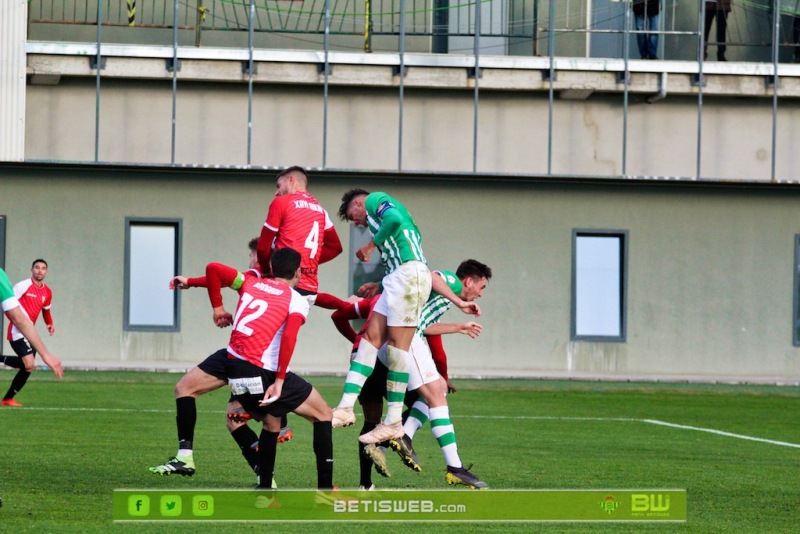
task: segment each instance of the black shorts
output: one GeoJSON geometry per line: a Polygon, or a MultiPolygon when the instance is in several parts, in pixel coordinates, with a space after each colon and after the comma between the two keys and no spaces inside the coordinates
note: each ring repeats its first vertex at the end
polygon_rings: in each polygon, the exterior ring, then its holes
{"type": "Polygon", "coordinates": [[[226,365],[228,358],[228,353],[227,348],[223,348],[210,355],[203,361],[196,366],[204,372],[221,380],[227,381],[226,365]]]}
{"type": "Polygon", "coordinates": [[[246,361],[230,357],[227,361],[227,375],[233,391],[234,387],[239,387],[244,379],[257,379],[251,382],[256,386],[240,394],[234,394],[234,399],[240,402],[247,413],[263,415],[268,414],[277,417],[281,417],[297,409],[310,395],[313,389],[312,385],[294,373],[288,371],[284,382],[280,399],[266,406],[260,406],[259,401],[263,399],[267,388],[275,382],[276,373],[256,366],[246,361]]]}
{"type": "Polygon", "coordinates": [[[35,357],[36,352],[30,345],[28,341],[24,337],[17,340],[13,340],[9,342],[11,347],[14,351],[19,358],[29,355],[34,355],[35,357]]]}
{"type": "MultiPolygon", "coordinates": [[[[358,398],[360,404],[374,404],[381,403],[386,396],[386,385],[388,374],[388,369],[381,361],[377,360],[373,371],[364,384],[358,398]]],[[[406,392],[404,400],[404,404],[410,408],[419,398],[417,391],[406,392]]]]}

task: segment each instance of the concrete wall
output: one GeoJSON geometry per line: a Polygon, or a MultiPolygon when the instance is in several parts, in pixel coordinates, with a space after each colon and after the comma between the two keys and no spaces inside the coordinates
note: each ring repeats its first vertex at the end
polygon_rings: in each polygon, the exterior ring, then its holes
{"type": "MultiPolygon", "coordinates": [[[[479,375],[752,380],[781,382],[800,381],[800,355],[792,343],[794,235],[800,233],[796,215],[800,190],[791,186],[738,186],[719,184],[637,183],[493,178],[378,175],[314,172],[310,189],[330,211],[336,211],[341,192],[354,186],[390,191],[409,206],[423,232],[426,253],[433,268],[454,268],[460,260],[471,256],[492,265],[495,275],[482,300],[484,333],[477,341],[454,335],[445,340],[453,375],[479,375]],[[627,340],[622,343],[570,342],[572,229],[611,229],[629,231],[627,340]]],[[[0,164],[3,215],[7,215],[6,269],[14,281],[25,278],[32,258],[42,256],[49,260],[57,335],[46,340],[67,365],[187,367],[226,343],[227,332],[213,328],[208,300],[202,289],[182,293],[181,331],[177,333],[135,333],[122,331],[124,220],[126,216],[182,218],[183,222],[183,265],[185,274],[198,274],[209,260],[244,266],[247,240],[258,233],[274,190],[274,172],[0,164]]],[[[349,346],[334,330],[325,313],[317,308],[302,332],[294,367],[303,372],[345,372],[349,346]]],[[[321,285],[324,290],[345,297],[348,285],[348,260],[342,256],[321,269],[321,285]]],[[[337,222],[347,254],[351,254],[349,227],[337,222]]],[[[460,321],[465,317],[453,309],[445,320],[460,321]]]]}
{"type": "MultiPolygon", "coordinates": [[[[328,103],[327,168],[345,169],[396,169],[471,173],[473,162],[474,93],[470,91],[406,88],[403,109],[403,162],[398,164],[399,101],[397,88],[331,86],[328,103]]],[[[553,107],[552,172],[556,174],[599,176],[656,176],[697,176],[698,114],[697,97],[677,95],[650,105],[642,95],[630,95],[627,117],[627,149],[623,152],[623,96],[597,93],[586,100],[556,100],[553,107]]],[[[172,83],[167,81],[103,79],[100,100],[99,160],[108,162],[171,163],[172,83]]],[[[767,180],[771,179],[773,114],[771,98],[705,97],[702,109],[701,177],[731,180],[767,180]]],[[[541,174],[547,173],[549,104],[546,92],[485,90],[481,93],[478,118],[477,171],[490,173],[541,174]]],[[[242,83],[180,83],[177,95],[176,164],[247,165],[247,85],[242,83]]],[[[320,86],[263,84],[254,86],[251,165],[322,167],[324,100],[320,86]]],[[[26,160],[87,161],[94,160],[96,94],[94,79],[63,77],[58,85],[28,85],[26,123],[26,160]]],[[[780,180],[795,180],[799,155],[794,124],[800,121],[800,101],[786,98],[780,102],[777,124],[776,175],[780,180]]]]}

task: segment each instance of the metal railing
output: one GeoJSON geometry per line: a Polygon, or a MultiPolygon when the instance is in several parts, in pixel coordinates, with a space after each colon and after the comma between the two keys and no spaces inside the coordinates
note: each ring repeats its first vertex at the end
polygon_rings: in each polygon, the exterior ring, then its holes
{"type": "MultiPolygon", "coordinates": [[[[29,0],[29,25],[33,39],[72,41],[85,40],[85,26],[102,25],[119,31],[105,32],[110,41],[137,44],[158,40],[159,29],[167,42],[173,27],[181,30],[181,39],[199,46],[246,46],[251,8],[254,15],[252,27],[256,47],[275,48],[321,48],[326,30],[325,5],[330,9],[328,33],[333,39],[330,44],[335,49],[397,51],[402,20],[408,51],[471,54],[476,33],[483,39],[483,53],[501,55],[549,55],[549,31],[555,32],[556,55],[621,57],[625,15],[631,0],[560,0],[552,5],[548,0],[258,0],[235,0],[29,0]],[[53,24],[61,25],[57,32],[51,28],[53,24]],[[475,27],[478,13],[481,22],[475,27]]],[[[735,0],[728,20],[727,46],[738,51],[738,60],[769,61],[773,29],[772,23],[775,0],[735,0]]],[[[664,59],[695,59],[698,1],[662,0],[658,31],[664,59]]],[[[784,0],[779,3],[782,21],[778,40],[784,60],[791,60],[800,35],[800,0],[784,0]]]]}
{"type": "MultiPolygon", "coordinates": [[[[633,31],[629,3],[606,0],[519,0],[533,8],[529,37],[523,36],[531,47],[526,54],[539,53],[549,55],[549,71],[547,175],[553,175],[552,159],[553,147],[555,56],[579,57],[583,56],[624,58],[620,79],[623,84],[621,158],[621,176],[628,176],[627,159],[630,58],[634,57],[637,32],[633,31]],[[601,38],[610,37],[618,41],[604,44],[601,38]],[[602,5],[602,9],[586,9],[591,6],[596,7],[602,5]]],[[[258,6],[279,6],[288,0],[217,0],[219,4],[210,3],[226,13],[219,26],[213,26],[209,19],[213,14],[202,9],[206,4],[176,0],[150,0],[150,6],[159,7],[160,19],[143,19],[155,21],[144,28],[169,29],[173,66],[178,64],[179,28],[203,29],[204,34],[218,32],[245,35],[250,58],[248,64],[248,144],[246,164],[251,166],[251,156],[254,47],[259,46],[255,39],[257,25],[261,34],[271,38],[276,35],[303,34],[299,31],[290,32],[287,28],[292,28],[291,17],[271,19],[264,14],[259,18],[258,6]],[[223,9],[248,7],[247,15],[223,9]],[[247,31],[238,31],[243,16],[247,22],[247,31]],[[173,8],[171,17],[161,9],[166,4],[173,8]],[[271,29],[267,20],[277,20],[278,29],[271,29]],[[199,21],[191,27],[191,14],[199,21]]],[[[477,172],[481,60],[487,48],[505,46],[508,52],[513,52],[509,28],[519,28],[509,23],[500,25],[496,35],[490,27],[493,19],[487,15],[488,23],[482,17],[494,8],[499,9],[499,21],[529,21],[509,7],[520,6],[512,0],[487,0],[480,3],[466,4],[466,27],[473,34],[455,32],[452,19],[444,26],[433,25],[438,4],[423,4],[431,23],[421,35],[429,36],[431,47],[435,42],[437,28],[448,27],[446,47],[450,49],[456,45],[468,48],[458,38],[469,38],[473,46],[465,54],[472,59],[474,100],[472,163],[473,172],[477,172]],[[495,39],[506,40],[498,45],[495,39]]],[[[707,4],[702,1],[679,3],[670,0],[662,0],[662,16],[657,33],[667,39],[681,40],[680,53],[696,61],[697,113],[697,135],[696,178],[701,176],[703,133],[703,108],[704,64],[702,51],[705,45],[703,22],[707,4]]],[[[777,10],[769,0],[746,2],[735,0],[735,9],[752,10],[767,19],[751,25],[768,28],[769,38],[751,42],[753,49],[748,52],[759,56],[761,63],[770,63],[768,86],[779,88],[778,69],[781,53],[792,52],[798,35],[794,30],[800,0],[774,0],[777,10]],[[790,43],[784,42],[787,26],[793,30],[790,43]]],[[[79,25],[92,24],[90,7],[97,9],[95,18],[97,50],[96,64],[101,65],[101,44],[106,43],[107,33],[101,32],[116,24],[129,32],[121,37],[133,38],[138,12],[132,14],[133,0],[126,0],[126,24],[122,24],[120,2],[63,0],[59,11],[62,25],[71,21],[79,25]],[[89,6],[82,11],[77,9],[78,4],[89,6]],[[82,14],[83,22],[72,20],[82,14]],[[103,9],[113,7],[110,14],[103,9]]],[[[370,31],[356,31],[354,22],[351,35],[344,32],[342,21],[365,14],[352,9],[353,4],[343,0],[324,0],[322,39],[321,47],[324,51],[323,74],[323,118],[322,168],[327,167],[327,136],[329,52],[335,49],[330,37],[338,27],[342,37],[369,37],[370,31]]],[[[399,73],[404,71],[404,57],[409,39],[408,27],[414,28],[413,10],[405,6],[421,0],[399,0],[400,8],[371,13],[378,18],[389,20],[387,27],[397,32],[388,50],[399,53],[399,73]]],[[[397,170],[403,170],[403,150],[404,76],[399,76],[399,117],[397,170]]],[[[770,177],[774,181],[777,148],[778,90],[772,90],[772,165],[770,177]]],[[[95,161],[99,161],[101,69],[96,68],[96,83],[95,161]]],[[[172,144],[171,163],[175,164],[177,69],[172,68],[172,144]]],[[[43,22],[41,9],[29,11],[31,25],[43,22]]],[[[31,0],[31,5],[49,6],[55,4],[55,0],[31,0]]],[[[307,9],[305,15],[318,20],[319,12],[307,9]]],[[[727,45],[745,47],[729,38],[727,45]]],[[[319,0],[307,0],[310,7],[316,6],[319,0]]],[[[661,44],[667,52],[675,45],[661,44]]],[[[289,5],[280,12],[285,14],[293,8],[289,5]]],[[[393,0],[378,5],[395,6],[393,0]]],[[[447,12],[452,15],[454,7],[450,6],[447,12]]],[[[346,40],[336,44],[347,46],[346,40]]],[[[138,44],[142,41],[123,41],[138,44]]]]}

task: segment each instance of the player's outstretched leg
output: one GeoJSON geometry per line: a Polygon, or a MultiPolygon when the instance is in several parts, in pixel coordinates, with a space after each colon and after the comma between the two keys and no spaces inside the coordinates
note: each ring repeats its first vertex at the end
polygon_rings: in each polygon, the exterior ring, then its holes
{"type": "Polygon", "coordinates": [[[332,426],[334,428],[353,425],[356,419],[353,408],[367,378],[372,374],[377,358],[378,349],[362,337],[347,374],[342,397],[338,405],[333,411],[332,426]]]}

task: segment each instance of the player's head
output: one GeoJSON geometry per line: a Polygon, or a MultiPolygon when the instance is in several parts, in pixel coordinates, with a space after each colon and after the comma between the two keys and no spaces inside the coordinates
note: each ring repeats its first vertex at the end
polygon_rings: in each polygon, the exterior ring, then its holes
{"type": "Polygon", "coordinates": [[[299,166],[292,166],[279,173],[276,179],[276,196],[279,196],[292,193],[299,191],[303,191],[307,190],[308,180],[308,176],[305,170],[299,166]]]}
{"type": "Polygon", "coordinates": [[[287,281],[294,287],[299,279],[301,258],[301,254],[291,248],[281,248],[272,253],[271,258],[271,265],[273,276],[287,281]]]}
{"type": "Polygon", "coordinates": [[[456,274],[461,281],[463,286],[461,298],[466,301],[473,301],[482,296],[483,292],[492,276],[492,271],[490,267],[474,259],[469,259],[462,262],[457,269],[456,274]]]}
{"type": "Polygon", "coordinates": [[[370,193],[363,189],[355,188],[344,193],[342,197],[342,202],[339,208],[338,214],[341,220],[349,221],[353,222],[356,226],[366,226],[366,209],[364,204],[366,196],[370,193]]]}
{"type": "Polygon", "coordinates": [[[248,242],[249,252],[249,263],[248,268],[251,269],[260,270],[260,266],[258,260],[257,253],[257,249],[259,238],[255,237],[248,242]]]}
{"type": "Polygon", "coordinates": [[[48,264],[44,259],[38,258],[32,262],[31,271],[32,277],[35,281],[39,282],[43,281],[47,274],[48,268],[48,264]]]}

